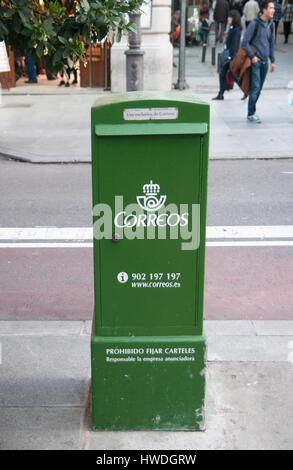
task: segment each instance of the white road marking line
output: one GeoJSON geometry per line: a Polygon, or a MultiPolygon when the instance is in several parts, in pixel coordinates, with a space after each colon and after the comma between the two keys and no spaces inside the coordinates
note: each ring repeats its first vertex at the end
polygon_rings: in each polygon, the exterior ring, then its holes
{"type": "Polygon", "coordinates": [[[283,241],[278,241],[274,240],[270,241],[259,241],[255,240],[257,241],[231,241],[215,242],[211,242],[207,241],[206,244],[207,247],[251,247],[256,246],[254,247],[276,246],[293,246],[293,240],[283,241]]]}
{"type": "MultiPolygon", "coordinates": [[[[206,247],[266,247],[276,247],[293,246],[293,240],[288,241],[234,241],[212,242],[206,241],[206,247]]],[[[48,243],[41,242],[31,243],[0,243],[0,248],[39,248],[93,248],[93,243],[88,242],[80,243],[54,243],[46,242],[48,243]]]]}
{"type": "Polygon", "coordinates": [[[71,240],[69,241],[78,240],[92,240],[93,236],[93,231],[92,227],[47,227],[16,228],[0,228],[0,240],[37,240],[71,240]]]}
{"type": "Polygon", "coordinates": [[[229,239],[241,238],[245,239],[254,238],[262,239],[271,238],[293,238],[293,225],[277,225],[275,226],[221,226],[207,227],[207,231],[206,233],[208,239],[214,238],[229,239]]]}
{"type": "Polygon", "coordinates": [[[23,243],[19,243],[15,242],[17,243],[0,243],[0,249],[3,248],[92,248],[93,246],[93,242],[72,243],[68,242],[64,243],[60,242],[55,243],[47,242],[41,242],[29,243],[31,242],[23,243]]]}
{"type": "MultiPolygon", "coordinates": [[[[93,236],[93,231],[92,227],[42,227],[20,228],[0,227],[0,240],[15,240],[19,241],[24,240],[52,240],[75,241],[92,240],[93,236]]],[[[206,234],[208,239],[236,239],[241,238],[246,239],[257,238],[255,239],[278,238],[293,238],[293,225],[278,225],[274,226],[208,226],[206,234]]]]}
{"type": "MultiPolygon", "coordinates": [[[[22,227],[18,228],[2,227],[0,231],[0,248],[92,248],[93,231],[92,227],[22,227]]],[[[207,226],[207,247],[214,247],[277,246],[293,246],[293,225],[283,225],[279,226],[207,226]]]]}

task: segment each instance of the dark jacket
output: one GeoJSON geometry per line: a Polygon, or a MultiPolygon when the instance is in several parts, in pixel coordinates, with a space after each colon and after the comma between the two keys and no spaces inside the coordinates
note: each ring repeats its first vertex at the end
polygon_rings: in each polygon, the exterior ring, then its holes
{"type": "Polygon", "coordinates": [[[226,47],[229,51],[229,54],[232,60],[234,58],[238,51],[240,46],[241,35],[241,31],[239,27],[237,26],[230,26],[226,41],[226,47]]]}
{"type": "Polygon", "coordinates": [[[267,62],[270,57],[271,63],[275,63],[274,50],[275,37],[274,28],[274,24],[272,19],[268,22],[264,22],[259,15],[255,20],[251,21],[245,33],[241,46],[247,53],[250,59],[252,59],[256,56],[264,62],[267,62]],[[256,22],[258,22],[258,26],[256,34],[254,35],[256,26],[256,22]],[[252,44],[256,51],[255,55],[251,47],[252,44]],[[251,41],[252,37],[254,39],[251,41]]]}
{"type": "Polygon", "coordinates": [[[214,20],[219,23],[223,23],[226,24],[229,10],[229,5],[227,1],[228,0],[217,0],[216,3],[214,11],[214,20]]]}
{"type": "Polygon", "coordinates": [[[234,3],[233,7],[232,5],[231,8],[232,9],[238,11],[241,17],[243,14],[243,8],[240,2],[238,3],[234,3]]]}

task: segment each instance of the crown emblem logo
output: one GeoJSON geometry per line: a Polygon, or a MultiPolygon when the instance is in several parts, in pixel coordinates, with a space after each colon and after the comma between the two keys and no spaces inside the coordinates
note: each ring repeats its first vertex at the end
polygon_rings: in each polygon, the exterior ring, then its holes
{"type": "Polygon", "coordinates": [[[143,187],[143,192],[144,192],[146,196],[156,196],[160,191],[160,186],[157,184],[153,184],[152,179],[149,184],[145,184],[143,187]]]}
{"type": "Polygon", "coordinates": [[[137,201],[140,207],[144,210],[151,212],[158,210],[163,206],[166,200],[166,195],[158,196],[160,192],[160,185],[154,183],[150,179],[150,183],[143,185],[143,190],[144,196],[137,196],[137,201]]]}

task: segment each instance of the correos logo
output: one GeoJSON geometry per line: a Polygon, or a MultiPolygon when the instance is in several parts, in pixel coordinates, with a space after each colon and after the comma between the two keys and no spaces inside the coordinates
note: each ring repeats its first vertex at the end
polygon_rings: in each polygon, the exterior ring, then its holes
{"type": "Polygon", "coordinates": [[[156,227],[164,227],[168,226],[173,227],[180,225],[182,228],[188,224],[188,213],[179,214],[177,213],[164,213],[156,214],[155,211],[162,209],[168,196],[164,195],[158,196],[160,192],[160,184],[154,183],[150,179],[150,183],[143,186],[143,191],[144,195],[136,197],[139,207],[148,213],[146,214],[127,214],[126,211],[122,211],[116,214],[114,221],[115,226],[119,228],[129,227],[130,228],[137,226],[138,227],[148,227],[152,226],[156,227]]]}
{"type": "MultiPolygon", "coordinates": [[[[114,207],[104,203],[96,204],[93,209],[93,214],[96,219],[94,223],[94,238],[97,240],[105,239],[116,241],[124,239],[131,240],[137,239],[138,240],[164,240],[168,239],[173,240],[182,240],[181,247],[182,250],[194,250],[199,247],[200,239],[200,204],[177,203],[168,201],[168,205],[164,203],[170,198],[165,195],[160,195],[160,185],[151,181],[141,186],[143,195],[133,196],[133,202],[125,205],[122,195],[115,195],[114,207]],[[113,233],[113,221],[114,223],[115,233],[113,233]]],[[[127,282],[127,273],[121,272],[118,279],[120,283],[127,282]]]]}
{"type": "Polygon", "coordinates": [[[142,209],[151,212],[158,210],[165,204],[166,200],[166,195],[162,196],[161,195],[159,200],[157,196],[160,191],[160,186],[157,184],[153,184],[152,179],[149,184],[145,184],[143,187],[143,191],[145,194],[145,196],[137,196],[136,198],[139,205],[142,209]]]}

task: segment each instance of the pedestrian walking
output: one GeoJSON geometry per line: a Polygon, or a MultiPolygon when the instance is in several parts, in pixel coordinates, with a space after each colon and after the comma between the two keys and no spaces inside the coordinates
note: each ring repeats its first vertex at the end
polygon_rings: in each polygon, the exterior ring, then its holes
{"type": "Polygon", "coordinates": [[[245,20],[246,28],[247,28],[250,22],[255,19],[258,14],[260,10],[259,6],[256,0],[249,0],[245,5],[243,10],[243,14],[245,18],[245,20]]]}
{"type": "Polygon", "coordinates": [[[293,19],[293,0],[286,0],[286,2],[283,7],[282,16],[284,32],[285,39],[283,44],[287,44],[291,30],[291,23],[293,19]]]}
{"type": "Polygon", "coordinates": [[[227,0],[217,0],[215,5],[214,12],[214,20],[216,24],[216,40],[222,43],[223,43],[224,34],[226,27],[229,9],[229,5],[227,0]]]}
{"type": "Polygon", "coordinates": [[[227,20],[229,27],[228,33],[225,45],[225,49],[221,55],[221,66],[219,75],[220,89],[218,95],[212,99],[215,100],[224,100],[224,93],[226,89],[226,74],[229,73],[230,61],[233,60],[239,49],[241,37],[241,29],[242,31],[241,18],[239,12],[235,10],[231,10],[228,15],[228,19],[227,20]]]}
{"type": "Polygon", "coordinates": [[[201,13],[200,18],[200,27],[198,36],[199,42],[205,44],[207,43],[207,39],[210,27],[209,24],[209,20],[208,22],[209,15],[208,11],[205,11],[201,13]]]}
{"type": "Polygon", "coordinates": [[[276,43],[277,36],[277,32],[280,19],[281,21],[282,13],[282,8],[278,0],[276,0],[274,1],[275,11],[274,16],[273,18],[275,26],[275,41],[276,43]]]}
{"type": "Polygon", "coordinates": [[[243,7],[241,1],[242,0],[235,0],[234,3],[233,7],[230,9],[237,10],[239,13],[241,18],[243,14],[243,7]]]}
{"type": "Polygon", "coordinates": [[[34,83],[38,83],[36,71],[36,67],[34,62],[33,61],[30,53],[26,53],[25,56],[25,61],[27,72],[28,78],[29,79],[24,82],[27,83],[31,84],[34,83]]]}
{"type": "Polygon", "coordinates": [[[268,70],[268,64],[269,58],[271,63],[270,71],[274,72],[275,68],[274,45],[275,41],[274,24],[273,20],[274,12],[274,1],[264,0],[262,3],[261,11],[258,17],[250,23],[246,31],[241,45],[248,55],[251,60],[251,71],[250,86],[248,106],[248,114],[247,119],[252,122],[257,123],[261,122],[259,117],[255,114],[256,110],[256,104],[259,98],[268,70]]]}

